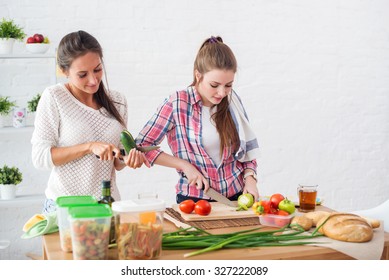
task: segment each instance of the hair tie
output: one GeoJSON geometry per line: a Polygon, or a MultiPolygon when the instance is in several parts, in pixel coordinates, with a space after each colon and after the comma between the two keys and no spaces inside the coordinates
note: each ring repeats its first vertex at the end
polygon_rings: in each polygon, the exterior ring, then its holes
{"type": "Polygon", "coordinates": [[[218,41],[218,39],[216,37],[212,36],[211,37],[209,40],[209,43],[217,43],[218,41]]]}

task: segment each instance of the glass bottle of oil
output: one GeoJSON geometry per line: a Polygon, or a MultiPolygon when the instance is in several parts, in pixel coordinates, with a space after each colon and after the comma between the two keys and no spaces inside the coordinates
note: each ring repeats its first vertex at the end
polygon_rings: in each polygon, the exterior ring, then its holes
{"type": "MultiPolygon", "coordinates": [[[[111,207],[113,202],[115,201],[113,197],[111,195],[111,182],[108,180],[103,180],[102,183],[102,195],[98,203],[103,204],[107,204],[111,207]]],[[[111,222],[110,232],[109,243],[112,244],[116,243],[115,223],[114,218],[115,217],[112,217],[111,222]]]]}

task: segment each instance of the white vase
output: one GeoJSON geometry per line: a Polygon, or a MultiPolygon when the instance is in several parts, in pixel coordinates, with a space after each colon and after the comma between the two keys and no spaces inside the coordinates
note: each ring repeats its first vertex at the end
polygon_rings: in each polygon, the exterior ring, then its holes
{"type": "Polygon", "coordinates": [[[4,200],[10,200],[15,199],[16,195],[17,186],[12,184],[7,184],[5,185],[0,185],[1,199],[4,200]]]}
{"type": "Polygon", "coordinates": [[[14,46],[15,39],[11,38],[7,39],[8,38],[0,38],[0,54],[11,54],[13,49],[13,44],[14,46]]]}
{"type": "Polygon", "coordinates": [[[13,126],[16,128],[18,128],[26,126],[26,108],[22,108],[17,107],[13,108],[13,126]]]}

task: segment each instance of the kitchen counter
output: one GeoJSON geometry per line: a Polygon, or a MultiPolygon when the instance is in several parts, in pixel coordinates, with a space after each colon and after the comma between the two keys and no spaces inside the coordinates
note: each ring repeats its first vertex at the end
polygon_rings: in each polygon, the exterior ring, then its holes
{"type": "MultiPolygon", "coordinates": [[[[238,249],[223,249],[188,258],[188,260],[273,260],[277,259],[292,260],[349,260],[354,258],[341,252],[328,248],[316,246],[305,246],[265,247],[250,248],[238,249]]],[[[73,253],[65,253],[60,249],[59,233],[43,236],[43,258],[50,260],[73,260],[73,253]]],[[[160,259],[163,260],[182,260],[184,254],[195,250],[163,250],[160,259]]],[[[253,226],[243,226],[239,227],[234,227],[206,230],[211,233],[225,233],[232,232],[254,228],[253,226]]],[[[389,260],[389,233],[384,232],[384,248],[381,259],[389,260]]],[[[173,223],[166,220],[164,222],[164,231],[169,232],[177,230],[173,223]]],[[[117,248],[110,248],[108,257],[111,261],[117,259],[117,248]]],[[[271,228],[265,228],[263,230],[270,230],[271,228]]]]}

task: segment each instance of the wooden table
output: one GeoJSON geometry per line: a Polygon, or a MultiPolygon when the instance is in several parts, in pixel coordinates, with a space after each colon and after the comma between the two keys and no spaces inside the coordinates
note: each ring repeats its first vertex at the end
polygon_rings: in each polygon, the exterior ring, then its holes
{"type": "MultiPolygon", "coordinates": [[[[267,247],[236,249],[224,249],[188,258],[188,260],[256,260],[307,260],[349,260],[353,258],[345,254],[329,248],[314,246],[307,246],[267,247]]],[[[60,246],[59,233],[52,234],[43,236],[43,258],[47,260],[73,260],[73,253],[66,253],[61,250],[60,246]]],[[[164,260],[182,260],[184,254],[193,250],[163,250],[159,259],[164,260]]],[[[238,231],[253,228],[253,226],[246,226],[242,227],[235,227],[207,230],[212,233],[224,233],[238,231]]],[[[385,232],[384,243],[384,250],[381,259],[389,260],[389,233],[385,232]]],[[[166,232],[178,230],[171,222],[164,220],[164,229],[166,232]]],[[[117,248],[110,249],[108,258],[113,260],[117,259],[117,248]]]]}

